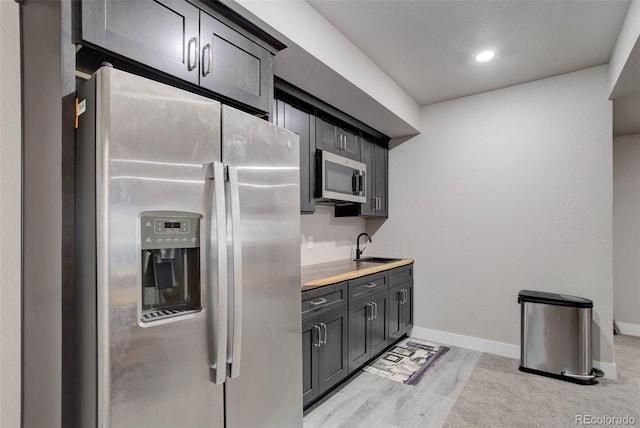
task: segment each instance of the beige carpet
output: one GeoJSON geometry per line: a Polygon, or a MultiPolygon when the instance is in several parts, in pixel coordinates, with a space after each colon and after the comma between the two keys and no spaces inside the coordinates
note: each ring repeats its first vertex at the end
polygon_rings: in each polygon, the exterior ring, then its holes
{"type": "Polygon", "coordinates": [[[585,386],[525,373],[518,371],[519,361],[503,357],[487,354],[482,355],[450,412],[444,426],[449,427],[473,426],[482,427],[553,427],[576,426],[576,415],[589,415],[593,417],[622,417],[627,416],[635,418],[635,426],[640,426],[640,338],[629,336],[615,336],[614,346],[618,377],[617,381],[601,379],[599,384],[594,386],[585,386]]]}

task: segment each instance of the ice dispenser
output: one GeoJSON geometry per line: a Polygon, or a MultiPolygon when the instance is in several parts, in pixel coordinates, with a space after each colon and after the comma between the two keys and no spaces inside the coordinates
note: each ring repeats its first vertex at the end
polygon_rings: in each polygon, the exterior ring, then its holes
{"type": "Polygon", "coordinates": [[[141,227],[142,274],[140,316],[143,323],[152,322],[196,312],[201,310],[200,247],[200,239],[199,228],[201,215],[195,213],[179,212],[147,212],[140,215],[141,227]]]}

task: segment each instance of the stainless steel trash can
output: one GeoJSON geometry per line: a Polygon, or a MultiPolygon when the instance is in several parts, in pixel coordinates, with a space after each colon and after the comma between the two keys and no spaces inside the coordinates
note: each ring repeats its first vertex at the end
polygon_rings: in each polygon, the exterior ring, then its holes
{"type": "Polygon", "coordinates": [[[597,384],[595,378],[601,376],[602,372],[593,369],[591,349],[591,328],[593,301],[579,297],[538,291],[520,290],[517,302],[521,304],[521,350],[520,371],[542,375],[581,384],[597,384]]]}

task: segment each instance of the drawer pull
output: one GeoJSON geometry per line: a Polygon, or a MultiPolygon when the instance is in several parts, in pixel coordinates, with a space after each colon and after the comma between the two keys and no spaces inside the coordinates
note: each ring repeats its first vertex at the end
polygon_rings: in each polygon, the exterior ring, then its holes
{"type": "Polygon", "coordinates": [[[315,307],[323,304],[327,302],[327,299],[323,298],[317,299],[319,300],[309,302],[310,306],[315,307]]]}
{"type": "Polygon", "coordinates": [[[374,288],[378,286],[378,284],[374,282],[370,282],[372,283],[365,284],[365,288],[374,288]]]}

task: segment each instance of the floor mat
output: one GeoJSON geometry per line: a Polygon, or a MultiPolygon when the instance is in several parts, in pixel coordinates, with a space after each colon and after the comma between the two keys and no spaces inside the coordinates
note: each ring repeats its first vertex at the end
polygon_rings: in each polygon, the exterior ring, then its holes
{"type": "Polygon", "coordinates": [[[427,342],[411,338],[408,338],[395,345],[388,351],[383,354],[376,360],[363,368],[364,371],[409,385],[417,385],[430,367],[437,362],[440,357],[446,353],[449,349],[448,347],[427,342]]]}

